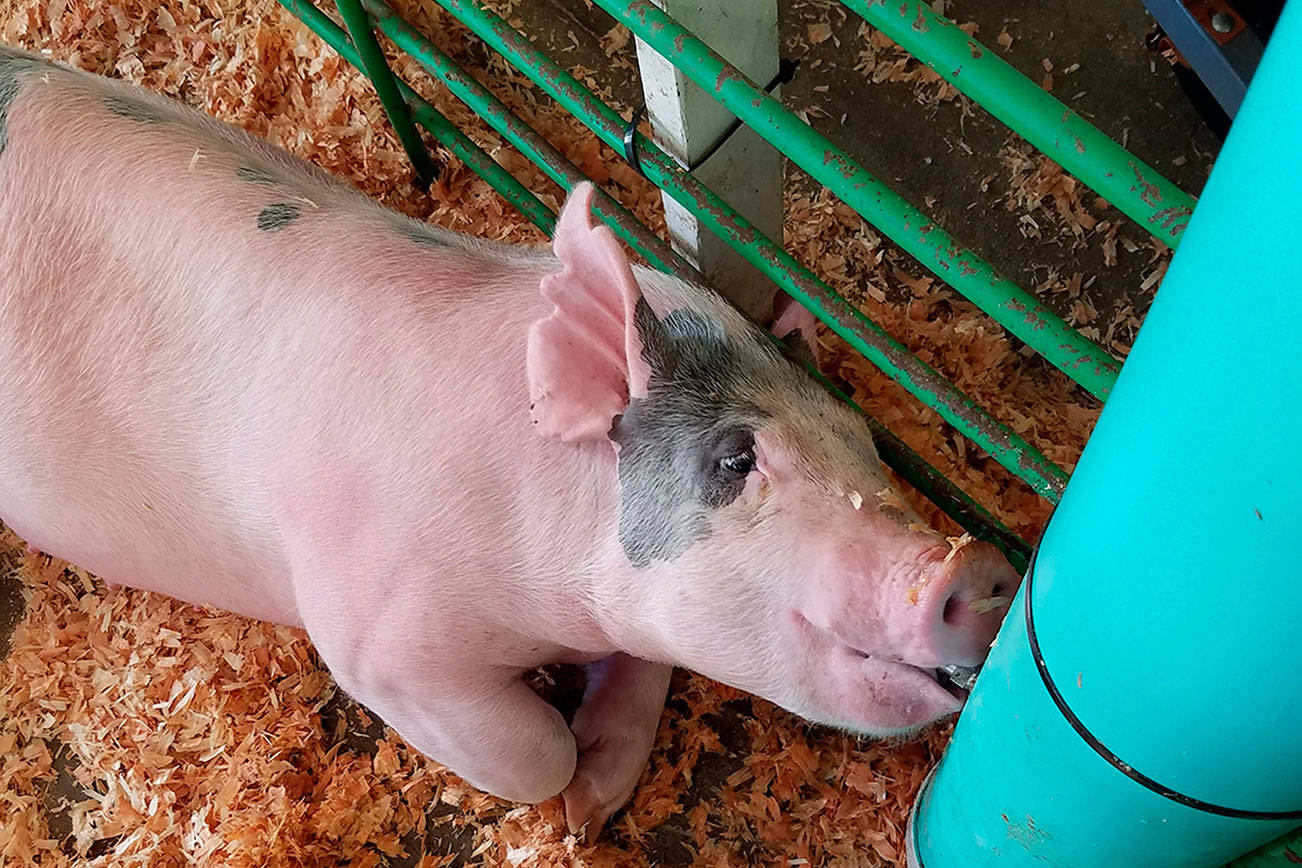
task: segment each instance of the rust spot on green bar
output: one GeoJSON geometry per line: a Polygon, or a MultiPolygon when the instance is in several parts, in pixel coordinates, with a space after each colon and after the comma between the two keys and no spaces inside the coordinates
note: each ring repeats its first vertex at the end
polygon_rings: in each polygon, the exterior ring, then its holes
{"type": "Polygon", "coordinates": [[[917,32],[922,33],[928,32],[930,28],[927,23],[925,15],[924,6],[920,3],[918,7],[918,12],[916,17],[912,24],[912,29],[917,32]]]}
{"type": "Polygon", "coordinates": [[[1191,209],[1184,206],[1170,207],[1156,211],[1149,219],[1149,223],[1158,223],[1173,235],[1179,234],[1186,227],[1188,220],[1192,213],[1191,209]]]}
{"type": "Polygon", "coordinates": [[[684,45],[686,38],[686,34],[681,34],[674,38],[674,47],[677,52],[681,54],[684,50],[684,45]]]}
{"type": "Polygon", "coordinates": [[[857,166],[844,155],[833,150],[829,150],[826,154],[830,155],[830,158],[825,155],[825,165],[833,164],[838,172],[847,180],[853,180],[857,172],[857,166]]]}
{"type": "Polygon", "coordinates": [[[723,87],[728,81],[732,80],[744,82],[744,78],[738,74],[736,70],[729,66],[725,66],[718,75],[714,84],[714,90],[716,93],[721,91],[723,87]]]}
{"type": "Polygon", "coordinates": [[[906,0],[900,4],[899,10],[899,14],[901,17],[905,17],[908,15],[909,7],[907,0],[906,0]]]}
{"type": "Polygon", "coordinates": [[[951,77],[956,78],[960,75],[962,67],[961,66],[954,69],[951,74],[951,77]]]}
{"type": "Polygon", "coordinates": [[[978,59],[983,56],[983,52],[979,44],[972,40],[969,40],[968,44],[970,53],[973,59],[978,59]]]}
{"type": "Polygon", "coordinates": [[[1034,330],[1043,330],[1048,324],[1043,315],[1040,308],[1036,307],[1031,309],[1026,310],[1023,320],[1027,326],[1034,330]]]}
{"type": "Polygon", "coordinates": [[[1073,138],[1075,143],[1076,150],[1083,155],[1086,151],[1086,147],[1080,137],[1073,134],[1073,138]]]}
{"type": "Polygon", "coordinates": [[[1142,202],[1156,208],[1162,200],[1160,189],[1154,184],[1147,180],[1137,165],[1132,161],[1127,161],[1136,179],[1136,185],[1131,187],[1131,191],[1138,191],[1142,202]]]}

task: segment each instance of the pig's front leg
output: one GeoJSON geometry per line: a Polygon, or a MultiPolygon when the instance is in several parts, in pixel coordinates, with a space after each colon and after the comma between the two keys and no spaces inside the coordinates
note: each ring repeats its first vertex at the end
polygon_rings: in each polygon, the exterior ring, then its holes
{"type": "MultiPolygon", "coordinates": [[[[576,765],[576,741],[560,712],[537,696],[522,680],[519,673],[491,671],[480,674],[459,672],[455,679],[423,679],[418,672],[409,672],[400,680],[377,684],[378,678],[354,681],[336,669],[336,679],[346,691],[381,717],[413,747],[458,774],[476,788],[510,801],[536,804],[556,796],[572,780],[576,765]]],[[[331,660],[322,654],[328,667],[331,660]]]]}
{"type": "Polygon", "coordinates": [[[575,775],[563,793],[567,823],[572,833],[585,832],[588,839],[595,838],[605,821],[629,799],[647,762],[664,705],[672,668],[618,653],[589,665],[584,697],[571,725],[579,752],[575,775]]]}

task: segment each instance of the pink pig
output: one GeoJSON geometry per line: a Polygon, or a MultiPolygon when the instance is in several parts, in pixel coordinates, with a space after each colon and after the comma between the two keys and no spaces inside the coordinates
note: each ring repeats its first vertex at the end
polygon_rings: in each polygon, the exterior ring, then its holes
{"type": "MultiPolygon", "coordinates": [[[[717,295],[631,263],[607,228],[591,224],[592,187],[579,186],[563,208],[551,252],[480,242],[407,219],[270,145],[166,99],[0,48],[0,517],[31,544],[116,582],[306,629],[338,683],[421,751],[490,793],[528,803],[563,794],[570,828],[594,831],[629,798],[648,756],[674,664],[759,695],[811,720],[870,735],[903,733],[958,710],[962,699],[937,681],[936,667],[982,662],[1019,577],[990,544],[946,545],[893,495],[865,426],[717,295]],[[571,725],[523,683],[522,673],[554,661],[588,666],[587,694],[571,725]]],[[[812,319],[795,305],[779,317],[777,333],[812,332],[812,319]]]]}

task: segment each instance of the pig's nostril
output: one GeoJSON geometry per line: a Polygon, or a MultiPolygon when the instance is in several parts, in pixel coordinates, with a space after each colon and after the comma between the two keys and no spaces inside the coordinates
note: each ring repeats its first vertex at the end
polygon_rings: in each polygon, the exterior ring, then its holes
{"type": "Polygon", "coordinates": [[[959,619],[961,612],[961,607],[960,594],[956,593],[947,598],[943,608],[942,617],[944,623],[952,625],[959,619]]]}

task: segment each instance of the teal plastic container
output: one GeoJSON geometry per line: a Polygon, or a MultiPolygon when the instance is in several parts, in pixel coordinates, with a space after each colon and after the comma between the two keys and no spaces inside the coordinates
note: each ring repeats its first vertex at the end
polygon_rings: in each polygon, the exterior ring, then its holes
{"type": "Polygon", "coordinates": [[[1215,868],[1302,824],[1302,0],[1290,0],[1157,298],[1044,538],[944,756],[914,807],[910,836],[912,865],[933,868],[1044,866],[1215,868]]]}

